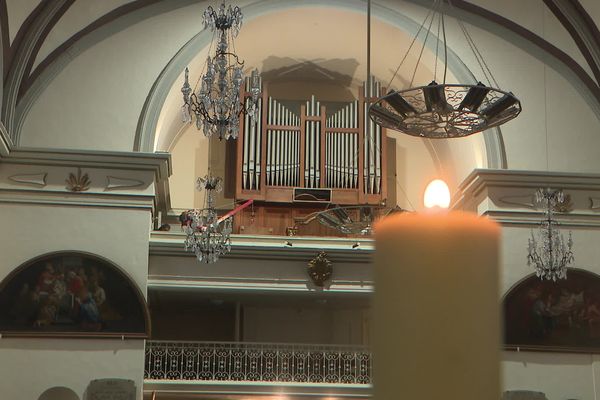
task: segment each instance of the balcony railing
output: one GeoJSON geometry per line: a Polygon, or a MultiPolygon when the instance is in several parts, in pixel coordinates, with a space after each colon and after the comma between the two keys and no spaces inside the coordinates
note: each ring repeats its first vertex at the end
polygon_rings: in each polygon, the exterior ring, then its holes
{"type": "Polygon", "coordinates": [[[367,347],[357,346],[308,345],[290,344],[248,343],[226,342],[180,342],[148,341],[146,345],[145,360],[145,380],[164,380],[175,381],[179,380],[249,382],[293,383],[347,385],[367,385],[371,383],[371,353],[367,347]]]}

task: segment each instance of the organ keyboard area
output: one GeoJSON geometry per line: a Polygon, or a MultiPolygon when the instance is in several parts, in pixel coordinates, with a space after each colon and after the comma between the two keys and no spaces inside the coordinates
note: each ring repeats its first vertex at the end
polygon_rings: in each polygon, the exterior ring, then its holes
{"type": "MultiPolygon", "coordinates": [[[[263,87],[255,117],[244,116],[237,141],[236,174],[236,200],[255,200],[255,208],[237,217],[235,223],[237,233],[248,233],[249,222],[255,223],[257,217],[265,219],[259,224],[270,231],[262,232],[252,229],[252,233],[284,234],[285,229],[293,226],[298,213],[305,214],[334,205],[380,204],[386,200],[386,137],[380,126],[373,123],[368,117],[367,111],[368,103],[376,100],[383,93],[380,84],[371,77],[370,93],[366,93],[366,84],[359,91],[358,99],[345,104],[331,103],[331,111],[314,96],[299,104],[269,96],[267,87],[263,87]],[[276,210],[277,221],[267,217],[269,210],[276,210]],[[365,129],[366,122],[370,124],[368,134],[365,129]],[[252,219],[248,219],[248,212],[252,212],[252,219]]],[[[250,94],[244,91],[243,98],[248,106],[250,94]]],[[[249,91],[249,80],[244,89],[249,91]]]]}

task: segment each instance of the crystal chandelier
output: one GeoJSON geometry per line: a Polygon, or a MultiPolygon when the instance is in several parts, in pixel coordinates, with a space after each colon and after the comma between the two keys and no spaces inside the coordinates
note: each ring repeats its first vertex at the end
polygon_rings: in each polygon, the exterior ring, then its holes
{"type": "Polygon", "coordinates": [[[245,113],[254,119],[258,101],[261,91],[260,75],[256,69],[252,72],[250,80],[243,88],[251,94],[244,105],[240,100],[240,93],[244,79],[242,71],[244,64],[233,51],[233,40],[238,34],[242,24],[242,14],[239,7],[226,7],[224,1],[216,12],[210,5],[203,14],[203,22],[204,28],[208,28],[214,33],[210,49],[216,41],[215,56],[209,56],[204,67],[203,73],[199,81],[200,87],[195,94],[189,82],[189,71],[186,67],[184,84],[181,90],[184,102],[182,109],[184,122],[191,123],[194,115],[196,120],[196,127],[209,137],[215,134],[221,139],[237,138],[239,130],[240,115],[245,113]]]}
{"type": "Polygon", "coordinates": [[[232,218],[228,216],[221,218],[218,217],[217,212],[214,206],[214,194],[222,190],[222,178],[213,176],[209,172],[205,177],[197,179],[196,188],[205,191],[205,208],[185,211],[179,216],[182,228],[186,234],[186,238],[184,244],[186,250],[190,249],[193,251],[200,262],[211,263],[217,262],[220,256],[229,252],[231,248],[232,218]]]}
{"type": "Polygon", "coordinates": [[[497,89],[498,85],[475,43],[462,21],[458,20],[458,24],[488,84],[480,82],[476,84],[446,84],[447,66],[447,49],[445,23],[443,9],[445,0],[435,0],[388,85],[388,89],[403,63],[407,58],[421,31],[424,36],[423,42],[408,89],[394,91],[390,89],[387,94],[377,99],[369,109],[369,116],[376,124],[413,136],[431,138],[451,138],[467,136],[502,124],[516,117],[521,111],[520,101],[510,92],[497,89]],[[430,84],[413,87],[413,82],[427,41],[437,24],[437,37],[442,33],[444,47],[440,49],[439,40],[435,38],[435,61],[433,79],[430,84]],[[444,69],[438,77],[438,62],[443,62],[444,69]],[[437,55],[443,51],[443,61],[437,55]],[[435,81],[441,79],[441,84],[435,81]]]}
{"type": "Polygon", "coordinates": [[[531,237],[528,241],[528,248],[527,265],[529,266],[533,264],[536,274],[540,279],[556,281],[559,279],[566,279],[567,272],[567,268],[574,260],[574,256],[572,250],[573,243],[571,231],[567,240],[564,239],[558,228],[558,222],[553,219],[554,211],[563,206],[565,202],[565,196],[561,190],[543,189],[539,189],[536,193],[536,202],[544,207],[545,218],[541,221],[537,237],[537,240],[532,229],[531,237]]]}

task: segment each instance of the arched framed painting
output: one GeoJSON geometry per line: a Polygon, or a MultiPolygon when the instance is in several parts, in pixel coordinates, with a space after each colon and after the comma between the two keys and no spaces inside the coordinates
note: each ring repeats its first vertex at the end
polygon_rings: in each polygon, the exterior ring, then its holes
{"type": "Polygon", "coordinates": [[[0,283],[0,332],[3,336],[88,337],[126,337],[145,338],[149,336],[150,323],[147,305],[143,295],[137,286],[125,272],[108,260],[89,254],[78,252],[62,252],[43,255],[29,261],[17,268],[0,283]]]}
{"type": "Polygon", "coordinates": [[[533,274],[518,282],[506,295],[503,300],[504,318],[504,342],[507,349],[600,353],[600,276],[582,269],[569,269],[566,280],[552,281],[543,281],[533,274]]]}

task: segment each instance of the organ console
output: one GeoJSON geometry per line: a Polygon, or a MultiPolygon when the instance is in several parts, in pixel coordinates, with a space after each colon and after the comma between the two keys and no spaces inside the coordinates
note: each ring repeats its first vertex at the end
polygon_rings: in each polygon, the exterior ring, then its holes
{"type": "MultiPolygon", "coordinates": [[[[236,200],[255,200],[251,218],[248,210],[236,217],[235,226],[238,233],[248,232],[249,223],[256,219],[255,209],[262,217],[262,231],[254,229],[254,233],[285,234],[299,217],[332,205],[378,205],[385,202],[387,192],[386,169],[386,133],[368,118],[367,106],[381,96],[383,91],[379,82],[371,77],[370,93],[366,93],[366,85],[362,85],[357,99],[342,105],[334,104],[331,111],[314,96],[298,105],[288,101],[269,96],[268,88],[263,86],[255,118],[245,115],[240,125],[240,132],[237,140],[235,190],[236,200]],[[366,123],[370,124],[368,131],[364,128],[366,123]],[[294,204],[294,211],[290,211],[290,204],[294,204]]],[[[250,100],[250,83],[247,78],[242,94],[247,106],[250,100]]],[[[318,234],[330,235],[337,233],[325,232],[328,228],[319,228],[318,234]]]]}

